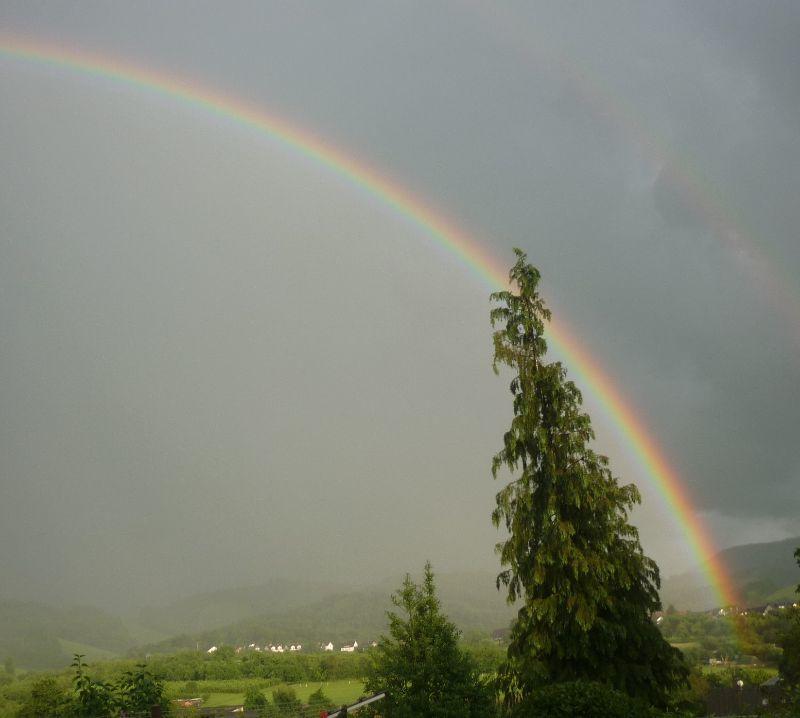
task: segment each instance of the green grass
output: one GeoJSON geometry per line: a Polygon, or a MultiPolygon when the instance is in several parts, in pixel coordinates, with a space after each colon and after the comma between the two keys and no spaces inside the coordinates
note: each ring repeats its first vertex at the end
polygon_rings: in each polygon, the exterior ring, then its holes
{"type": "Polygon", "coordinates": [[[187,695],[185,688],[187,681],[166,681],[166,692],[169,698],[187,697],[197,697],[204,694],[243,694],[249,687],[255,687],[267,691],[276,684],[268,679],[256,678],[238,678],[234,679],[212,679],[193,681],[198,687],[192,696],[187,695]]]}
{"type": "Polygon", "coordinates": [[[356,679],[350,680],[345,679],[343,680],[318,683],[297,684],[290,686],[296,690],[298,697],[305,703],[310,695],[321,687],[323,691],[331,700],[335,704],[352,703],[364,694],[364,683],[356,679]]]}
{"type": "Polygon", "coordinates": [[[116,653],[90,645],[58,638],[59,642],[64,652],[70,656],[76,653],[84,655],[86,662],[91,663],[98,661],[113,659],[119,657],[116,653]]]}
{"type": "MultiPolygon", "coordinates": [[[[167,692],[169,696],[190,698],[208,695],[208,700],[203,702],[203,707],[239,706],[244,702],[244,692],[225,691],[226,683],[235,684],[240,690],[243,685],[251,685],[259,687],[271,701],[272,690],[279,686],[266,686],[268,682],[262,679],[234,679],[228,682],[223,680],[205,681],[196,681],[197,689],[192,696],[186,695],[184,689],[186,681],[167,681],[167,692]]],[[[306,702],[310,694],[322,687],[324,693],[336,705],[353,702],[365,693],[362,681],[345,679],[336,681],[289,684],[301,701],[306,702]]]]}
{"type": "Polygon", "coordinates": [[[207,701],[203,701],[203,707],[237,706],[242,704],[244,699],[244,694],[238,693],[212,693],[207,701]]]}
{"type": "Polygon", "coordinates": [[[773,676],[778,674],[778,669],[774,667],[760,665],[754,666],[747,664],[742,665],[733,663],[730,663],[726,665],[703,665],[700,667],[702,672],[707,674],[720,673],[732,669],[741,668],[759,671],[773,676]]]}

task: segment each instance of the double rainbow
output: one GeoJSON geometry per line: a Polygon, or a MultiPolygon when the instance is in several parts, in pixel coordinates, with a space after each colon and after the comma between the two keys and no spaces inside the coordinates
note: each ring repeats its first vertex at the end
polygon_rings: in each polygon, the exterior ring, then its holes
{"type": "MultiPolygon", "coordinates": [[[[0,57],[49,66],[98,78],[103,78],[182,101],[188,105],[265,134],[274,141],[326,168],[391,208],[422,230],[435,243],[441,246],[492,290],[507,287],[506,269],[486,249],[403,187],[312,134],[243,101],[210,90],[193,81],[136,67],[116,59],[21,38],[0,36],[0,57]]],[[[587,386],[644,470],[682,529],[687,543],[717,594],[719,605],[737,604],[737,598],[725,566],[715,558],[716,550],[708,532],[697,516],[685,485],[669,464],[643,422],[613,383],[562,321],[553,321],[549,328],[549,338],[556,351],[563,356],[580,384],[587,386]]]]}

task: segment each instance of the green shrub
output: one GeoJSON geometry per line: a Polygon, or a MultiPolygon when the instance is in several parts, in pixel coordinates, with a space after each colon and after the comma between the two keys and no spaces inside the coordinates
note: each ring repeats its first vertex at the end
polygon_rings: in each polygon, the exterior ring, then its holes
{"type": "Polygon", "coordinates": [[[268,704],[268,699],[260,689],[254,686],[249,686],[244,695],[244,706],[245,710],[263,710],[268,704]]]}
{"type": "Polygon", "coordinates": [[[598,683],[580,682],[569,682],[543,686],[536,690],[528,699],[517,705],[510,712],[511,718],[657,718],[664,715],[657,710],[638,702],[621,692],[598,683]]]}
{"type": "Polygon", "coordinates": [[[323,692],[323,688],[321,686],[318,690],[310,694],[308,701],[309,708],[313,711],[319,712],[323,710],[327,710],[332,708],[333,704],[330,698],[323,692]]]}
{"type": "Polygon", "coordinates": [[[33,683],[29,695],[20,708],[17,714],[19,718],[66,718],[74,713],[74,706],[70,694],[52,677],[43,677],[33,683]]]}
{"type": "Polygon", "coordinates": [[[151,673],[144,664],[139,664],[132,670],[125,672],[117,684],[118,706],[126,713],[147,713],[156,705],[161,707],[162,715],[168,715],[171,705],[165,694],[165,689],[163,680],[151,673]]]}
{"type": "Polygon", "coordinates": [[[302,705],[293,688],[287,687],[277,687],[272,691],[273,701],[276,708],[285,713],[295,712],[299,712],[302,705]]]}

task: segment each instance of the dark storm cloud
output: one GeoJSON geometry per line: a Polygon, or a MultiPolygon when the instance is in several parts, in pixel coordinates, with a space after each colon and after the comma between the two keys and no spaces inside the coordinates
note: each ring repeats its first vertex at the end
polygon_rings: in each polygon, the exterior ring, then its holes
{"type": "MultiPolygon", "coordinates": [[[[300,571],[328,576],[405,570],[429,555],[442,567],[495,566],[488,515],[495,489],[486,470],[508,415],[505,385],[490,374],[486,292],[447,256],[440,262],[428,239],[364,195],[261,138],[161,98],[15,62],[2,61],[2,146],[3,398],[3,473],[0,542],[14,546],[1,567],[25,591],[57,581],[66,595],[140,601],[154,583],[162,596],[300,571]]],[[[3,26],[174,72],[280,113],[400,180],[506,258],[517,244],[542,268],[547,296],[629,398],[728,546],[777,525],[790,532],[800,509],[794,435],[800,414],[800,353],[787,315],[770,307],[741,247],[755,246],[775,273],[797,290],[800,144],[791,31],[799,12],[786,2],[760,14],[751,5],[509,4],[335,4],[6,5],[0,11],[3,26]],[[743,234],[738,246],[727,242],[710,219],[717,214],[743,234]]],[[[646,544],[671,572],[680,538],[618,435],[586,390],[603,445],[625,479],[638,481],[653,500],[640,511],[646,544]]]]}
{"type": "Polygon", "coordinates": [[[704,32],[731,67],[757,77],[762,101],[776,108],[790,121],[797,123],[800,104],[800,81],[795,70],[800,59],[797,37],[800,32],[800,17],[795,3],[790,0],[774,0],[761,6],[745,1],[701,3],[683,6],[689,17],[702,23],[704,32]]]}

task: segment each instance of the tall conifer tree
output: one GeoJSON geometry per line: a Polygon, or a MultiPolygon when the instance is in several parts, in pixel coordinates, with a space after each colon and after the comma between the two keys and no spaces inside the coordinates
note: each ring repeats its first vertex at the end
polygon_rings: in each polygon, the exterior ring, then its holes
{"type": "Polygon", "coordinates": [[[685,682],[688,673],[679,652],[665,641],[650,617],[660,607],[658,566],[643,553],[636,528],[629,523],[629,511],[641,500],[635,485],[620,485],[610,471],[607,459],[590,448],[594,435],[589,416],[581,410],[582,396],[560,362],[546,361],[545,325],[551,313],[537,292],[540,275],[521,250],[515,249],[517,259],[508,276],[514,291],[495,292],[490,298],[497,303],[490,315],[494,333],[494,370],[505,364],[512,371],[513,419],[492,465],[493,476],[506,469],[512,480],[498,492],[492,521],[508,530],[508,537],[497,546],[504,570],[498,575],[498,587],[506,586],[509,601],[522,604],[512,627],[507,659],[499,679],[508,703],[523,700],[539,683],[581,680],[601,682],[661,705],[669,689],[685,682]]]}

